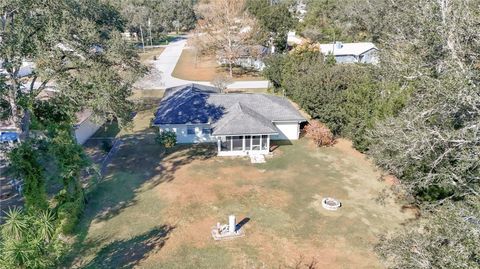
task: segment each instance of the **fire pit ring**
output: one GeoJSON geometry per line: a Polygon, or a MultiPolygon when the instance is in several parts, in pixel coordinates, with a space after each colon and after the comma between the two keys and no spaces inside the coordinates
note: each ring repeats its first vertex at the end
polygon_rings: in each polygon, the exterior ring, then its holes
{"type": "Polygon", "coordinates": [[[341,202],[333,198],[329,197],[322,199],[322,204],[323,208],[327,209],[328,210],[334,211],[341,207],[341,202]]]}

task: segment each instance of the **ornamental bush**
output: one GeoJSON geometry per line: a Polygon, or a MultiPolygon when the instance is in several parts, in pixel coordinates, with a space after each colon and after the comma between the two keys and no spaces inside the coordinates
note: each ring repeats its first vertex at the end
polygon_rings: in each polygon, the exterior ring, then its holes
{"type": "Polygon", "coordinates": [[[175,132],[169,131],[162,131],[164,132],[159,132],[159,133],[156,138],[156,141],[160,144],[167,148],[171,148],[175,145],[177,141],[175,132]]]}
{"type": "Polygon", "coordinates": [[[305,128],[307,138],[308,137],[312,139],[317,146],[330,146],[334,144],[334,138],[332,133],[326,125],[316,120],[314,120],[309,122],[309,123],[305,128]]]}

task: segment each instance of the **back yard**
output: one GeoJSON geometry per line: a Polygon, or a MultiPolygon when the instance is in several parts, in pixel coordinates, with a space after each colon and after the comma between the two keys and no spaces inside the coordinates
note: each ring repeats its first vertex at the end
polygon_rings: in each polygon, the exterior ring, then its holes
{"type": "Polygon", "coordinates": [[[401,206],[390,201],[380,204],[377,199],[387,185],[378,180],[380,174],[362,155],[352,150],[348,142],[340,141],[335,147],[315,149],[306,138],[292,144],[279,146],[266,164],[252,165],[248,159],[215,157],[214,151],[208,146],[179,146],[173,150],[166,151],[154,142],[154,132],[147,127],[153,111],[137,113],[135,127],[122,133],[124,142],[108,168],[106,177],[89,196],[89,201],[79,228],[79,241],[74,252],[65,266],[81,268],[130,268],[136,266],[143,268],[275,268],[316,263],[317,268],[381,268],[373,249],[378,234],[398,227],[412,217],[409,213],[401,212],[401,206]],[[237,214],[237,220],[249,221],[244,225],[246,236],[232,241],[216,242],[211,239],[210,230],[217,222],[226,223],[228,214],[237,214]],[[324,196],[337,197],[344,205],[338,212],[326,212],[319,203],[324,196]]]}

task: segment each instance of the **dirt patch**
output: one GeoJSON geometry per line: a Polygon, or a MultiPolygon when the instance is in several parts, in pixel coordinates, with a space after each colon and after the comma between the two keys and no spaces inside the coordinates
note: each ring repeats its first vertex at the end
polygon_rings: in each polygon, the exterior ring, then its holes
{"type": "MultiPolygon", "coordinates": [[[[194,49],[185,48],[182,53],[180,58],[172,74],[175,77],[181,79],[199,81],[210,81],[219,76],[227,76],[228,74],[226,69],[218,65],[214,56],[201,56],[196,54],[194,49]]],[[[236,81],[264,80],[264,78],[257,72],[246,71],[237,67],[234,71],[234,76],[233,80],[236,81]]]]}
{"type": "Polygon", "coordinates": [[[348,155],[360,160],[367,160],[367,159],[366,155],[356,150],[353,146],[353,145],[352,141],[342,138],[338,138],[340,139],[337,139],[335,144],[334,147],[340,150],[348,155]]]}
{"type": "Polygon", "coordinates": [[[386,175],[382,177],[386,184],[393,186],[396,186],[400,184],[400,180],[396,177],[393,175],[386,175]]]}

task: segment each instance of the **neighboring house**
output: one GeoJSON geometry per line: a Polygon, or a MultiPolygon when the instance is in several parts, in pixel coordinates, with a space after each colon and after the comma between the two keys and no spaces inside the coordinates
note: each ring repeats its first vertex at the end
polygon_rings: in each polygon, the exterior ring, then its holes
{"type": "Polygon", "coordinates": [[[122,35],[121,36],[125,41],[130,42],[138,42],[138,40],[137,33],[133,32],[124,32],[120,34],[122,35]]]}
{"type": "MultiPolygon", "coordinates": [[[[94,116],[92,110],[88,109],[85,109],[75,114],[77,121],[73,127],[75,139],[78,144],[83,144],[103,125],[103,121],[96,119],[94,121],[93,116],[94,116]]],[[[52,98],[57,94],[57,90],[56,90],[54,85],[52,85],[43,90],[37,97],[38,100],[47,101],[52,98]]]]}
{"type": "Polygon", "coordinates": [[[373,43],[369,42],[349,43],[336,42],[329,44],[320,44],[320,51],[325,55],[333,55],[337,63],[357,63],[378,64],[378,54],[377,56],[378,49],[373,43]]]}
{"type": "MultiPolygon", "coordinates": [[[[253,69],[258,71],[262,71],[264,69],[265,65],[263,61],[264,57],[265,57],[269,54],[268,48],[260,45],[254,45],[250,46],[245,46],[238,48],[236,52],[235,52],[238,56],[234,64],[242,67],[248,69],[253,69]]],[[[221,65],[228,65],[228,61],[225,56],[220,54],[217,58],[218,63],[221,65]]]]}
{"type": "MultiPolygon", "coordinates": [[[[28,61],[23,61],[21,66],[18,72],[18,77],[20,77],[20,78],[28,76],[32,74],[33,70],[35,67],[35,63],[28,61]]],[[[0,75],[4,75],[7,76],[8,74],[4,66],[4,62],[1,58],[0,60],[0,75]]]]}
{"type": "Polygon", "coordinates": [[[93,113],[90,109],[86,109],[76,114],[77,122],[74,126],[74,132],[77,143],[83,144],[104,124],[93,119],[93,113]]]}
{"type": "Polygon", "coordinates": [[[165,131],[172,131],[176,133],[178,143],[195,143],[212,142],[217,144],[219,156],[239,156],[253,154],[269,154],[270,140],[295,140],[299,138],[300,130],[300,123],[307,121],[288,100],[281,97],[265,94],[234,93],[222,94],[217,88],[193,84],[167,89],[156,113],[153,125],[158,127],[160,132],[165,131]]]}

